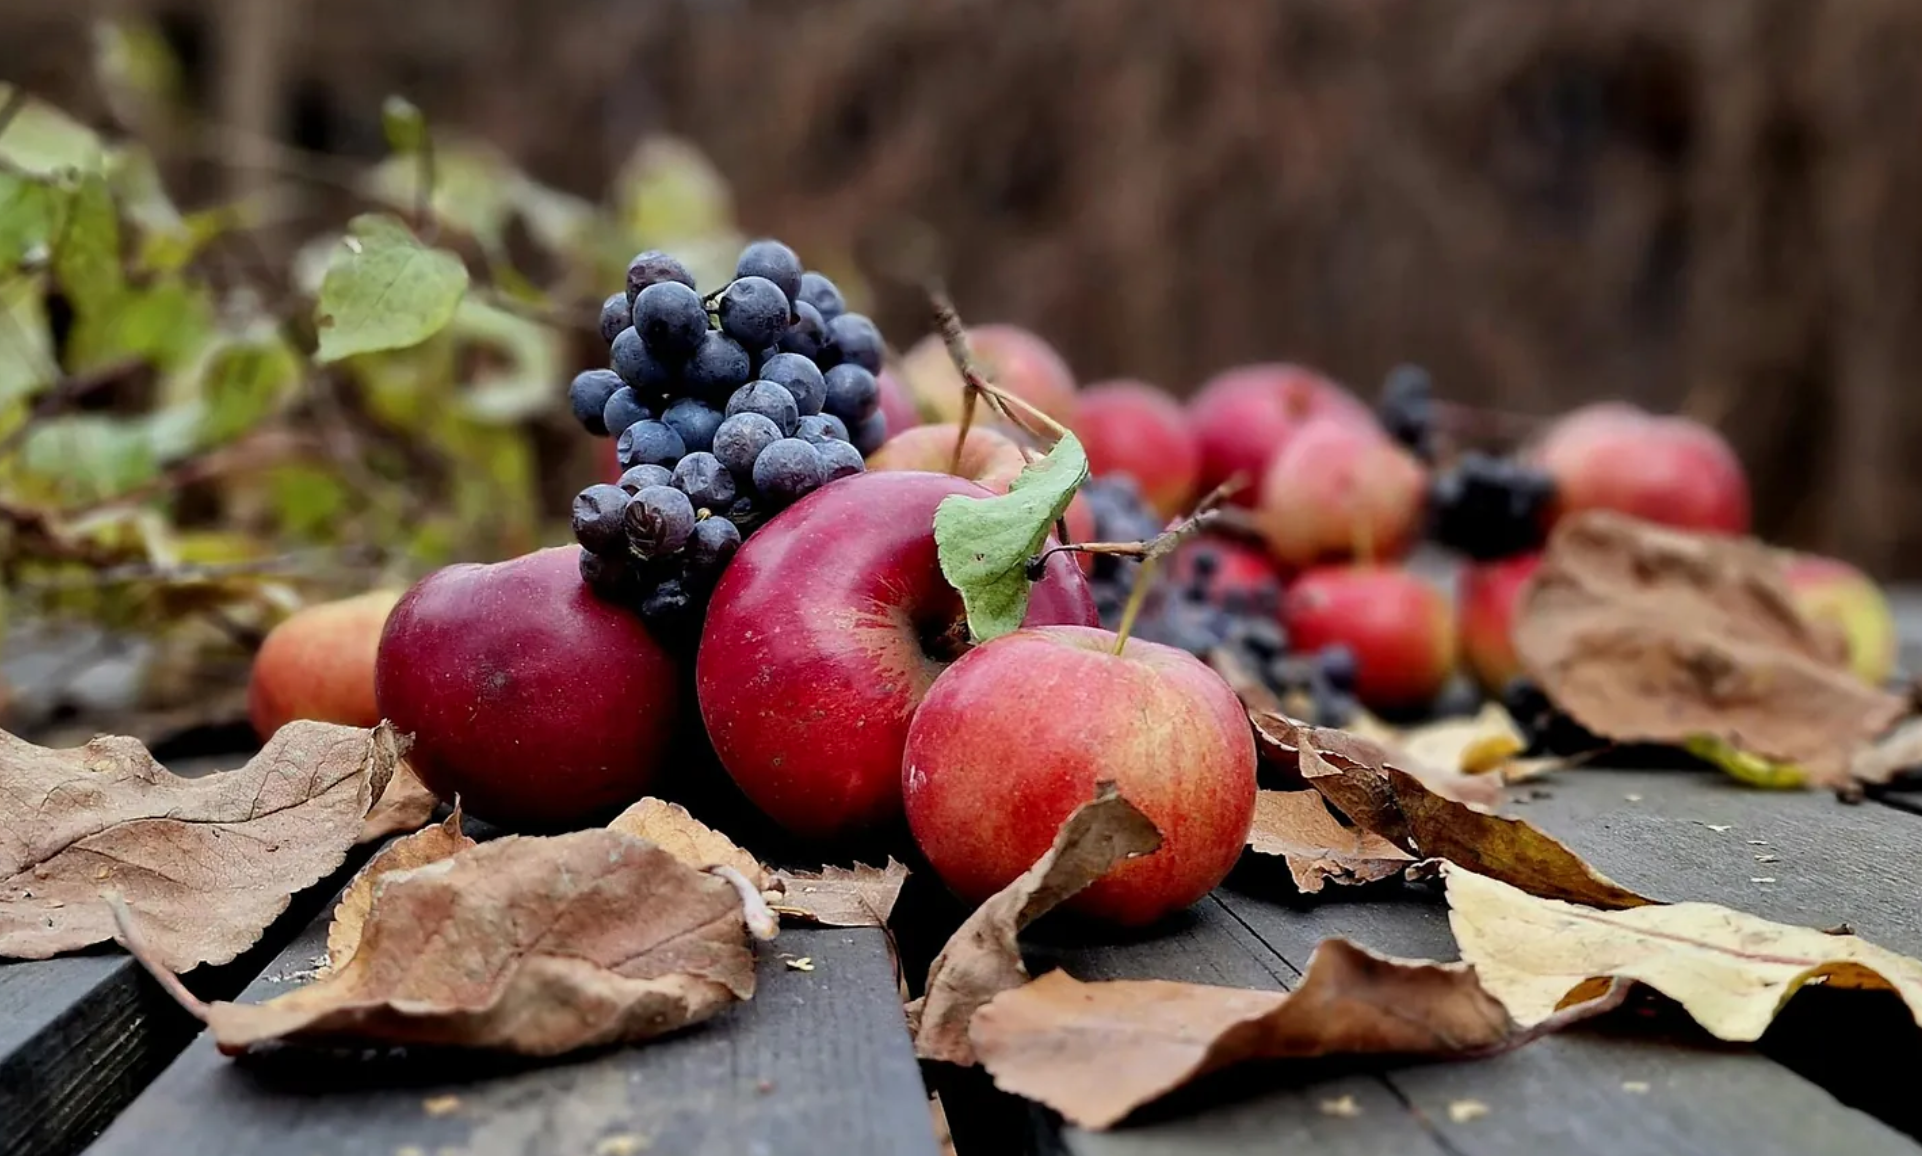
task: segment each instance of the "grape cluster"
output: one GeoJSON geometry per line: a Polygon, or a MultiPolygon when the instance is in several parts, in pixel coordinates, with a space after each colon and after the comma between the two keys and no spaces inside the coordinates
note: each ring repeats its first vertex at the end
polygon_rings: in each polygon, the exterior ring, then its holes
{"type": "Polygon", "coordinates": [[[1449,469],[1437,475],[1430,487],[1430,535],[1435,541],[1480,561],[1491,561],[1538,549],[1543,545],[1548,510],[1555,497],[1554,481],[1546,473],[1515,460],[1469,451],[1449,469]]]}
{"type": "Polygon", "coordinates": [[[1385,379],[1376,409],[1378,420],[1386,432],[1396,441],[1425,462],[1433,463],[1437,455],[1437,439],[1432,379],[1427,371],[1419,366],[1405,363],[1393,369],[1385,379]]]}
{"type": "MultiPolygon", "coordinates": [[[[1131,632],[1134,637],[1178,648],[1205,660],[1223,652],[1285,702],[1308,702],[1316,725],[1339,726],[1348,722],[1358,708],[1354,696],[1355,658],[1346,647],[1332,647],[1311,656],[1289,654],[1288,637],[1279,620],[1281,589],[1224,590],[1218,581],[1222,557],[1214,543],[1204,538],[1187,542],[1163,564],[1168,579],[1153,586],[1144,597],[1131,632]]],[[[1163,525],[1141,500],[1135,481],[1125,474],[1111,474],[1091,480],[1082,490],[1094,515],[1096,540],[1113,542],[1146,541],[1160,533],[1163,525]]],[[[1140,561],[1116,555],[1094,555],[1090,583],[1103,627],[1117,629],[1140,573],[1140,561]]]]}
{"type": "Polygon", "coordinates": [[[625,289],[604,301],[599,327],[610,348],[610,368],[585,371],[571,382],[568,399],[576,419],[592,435],[615,438],[623,474],[617,483],[590,486],[575,497],[572,519],[585,582],[603,596],[633,606],[668,639],[685,639],[696,631],[709,592],[743,540],[775,513],[825,483],[864,470],[864,460],[887,436],[877,380],[885,345],[873,321],[849,310],[833,281],[804,267],[792,249],[776,240],[757,240],[742,250],[731,282],[703,297],[686,267],[665,252],[645,251],[628,264],[625,289]]]}

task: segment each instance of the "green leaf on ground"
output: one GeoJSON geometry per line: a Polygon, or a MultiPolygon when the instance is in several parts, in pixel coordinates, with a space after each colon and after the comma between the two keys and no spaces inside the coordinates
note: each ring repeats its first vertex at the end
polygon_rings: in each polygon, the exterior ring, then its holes
{"type": "Polygon", "coordinates": [[[76,313],[83,317],[96,317],[116,309],[125,286],[120,253],[121,232],[111,190],[105,177],[97,173],[84,176],[73,196],[66,218],[57,235],[53,257],[55,275],[76,313]]]}
{"type": "Polygon", "coordinates": [[[468,273],[457,255],[425,246],[399,221],[388,215],[370,214],[355,218],[331,261],[320,290],[316,316],[319,344],[316,360],[328,364],[357,354],[415,346],[441,330],[451,321],[468,285],[468,273]]]}
{"type": "Polygon", "coordinates": [[[953,495],[942,500],[935,515],[934,528],[942,574],[962,595],[974,640],[983,642],[1018,629],[1026,611],[1030,589],[1026,563],[1040,551],[1050,531],[1090,473],[1085,449],[1072,434],[1065,434],[1046,457],[1027,466],[1004,495],[986,498],[953,495]]]}
{"type": "MultiPolygon", "coordinates": [[[[0,136],[0,163],[17,171],[40,176],[52,176],[67,171],[98,172],[104,164],[106,151],[98,135],[63,112],[36,99],[28,98],[0,136]]],[[[11,85],[0,84],[0,105],[10,100],[14,91],[11,85]]]]}

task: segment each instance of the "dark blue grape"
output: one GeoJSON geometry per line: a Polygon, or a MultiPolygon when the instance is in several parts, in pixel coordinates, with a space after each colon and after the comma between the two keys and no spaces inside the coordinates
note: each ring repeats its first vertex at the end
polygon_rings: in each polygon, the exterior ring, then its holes
{"type": "Polygon", "coordinates": [[[679,364],[692,355],[702,342],[708,330],[707,310],[695,290],[680,282],[670,281],[651,285],[641,291],[633,306],[633,325],[655,357],[672,364],[679,364]]]}
{"type": "Polygon", "coordinates": [[[885,413],[877,409],[854,428],[850,442],[866,457],[876,451],[887,439],[887,425],[885,413]]]}
{"type": "Polygon", "coordinates": [[[620,332],[631,325],[630,302],[625,293],[617,293],[610,296],[605,300],[601,311],[599,324],[602,340],[611,344],[620,332]]]}
{"type": "Polygon", "coordinates": [[[726,416],[731,417],[741,413],[758,413],[774,422],[784,436],[791,436],[796,430],[800,414],[794,396],[784,387],[771,381],[753,381],[744,386],[730,397],[726,406],[726,416]]]}
{"type": "Polygon", "coordinates": [[[738,258],[735,274],[736,279],[756,277],[771,281],[790,302],[799,295],[803,280],[803,265],[792,249],[777,240],[764,239],[751,242],[738,258]]]}
{"type": "Polygon", "coordinates": [[[716,515],[698,521],[685,547],[685,565],[689,577],[699,582],[710,583],[714,582],[739,548],[742,538],[739,529],[728,518],[716,515]]]}
{"type": "Polygon", "coordinates": [[[686,495],[672,486],[651,486],[643,489],[627,500],[623,513],[624,530],[628,545],[642,559],[659,559],[675,553],[685,544],[695,524],[694,508],[686,495]]]}
{"type": "Polygon", "coordinates": [[[678,433],[687,452],[711,450],[714,433],[724,419],[722,414],[702,401],[694,398],[683,398],[671,403],[661,417],[661,421],[678,433]]]}
{"type": "Polygon", "coordinates": [[[654,416],[652,411],[639,400],[632,388],[623,386],[611,393],[603,408],[602,419],[603,427],[612,435],[616,436],[638,422],[649,420],[654,416]]]}
{"type": "Polygon", "coordinates": [[[672,484],[673,476],[671,470],[659,464],[641,464],[626,470],[617,483],[622,490],[631,495],[648,486],[672,484]]]}
{"type": "Polygon", "coordinates": [[[624,470],[638,465],[653,464],[671,468],[687,451],[679,435],[665,423],[655,420],[644,420],[630,425],[620,434],[617,444],[617,456],[624,470]]]}
{"type": "Polygon", "coordinates": [[[774,505],[787,505],[822,485],[826,474],[825,464],[814,446],[800,439],[790,437],[780,439],[769,445],[755,461],[752,476],[757,491],[774,505]]]}
{"type": "Polygon", "coordinates": [[[617,485],[597,484],[584,489],[574,499],[572,510],[572,527],[577,541],[586,549],[598,555],[617,555],[625,548],[625,536],[622,521],[623,513],[630,496],[617,485]]]}
{"type": "Polygon", "coordinates": [[[766,447],[783,436],[780,428],[774,421],[759,413],[742,413],[725,419],[715,434],[712,451],[715,457],[739,479],[751,479],[755,460],[766,447]]]}
{"type": "Polygon", "coordinates": [[[720,297],[718,311],[721,328],[748,349],[764,349],[776,345],[790,323],[790,302],[775,283],[763,277],[753,276],[739,279],[730,284],[720,297]]]}
{"type": "Polygon", "coordinates": [[[1353,692],[1358,674],[1358,663],[1354,651],[1345,644],[1336,643],[1321,648],[1315,655],[1316,668],[1331,688],[1344,692],[1353,692]]]}
{"type": "Polygon", "coordinates": [[[710,330],[682,368],[681,381],[686,393],[719,402],[751,379],[752,360],[747,350],[731,338],[717,330],[710,330]]]}
{"type": "Polygon", "coordinates": [[[861,453],[846,441],[829,440],[813,444],[824,466],[824,481],[831,481],[853,474],[864,472],[865,464],[861,453]]]}
{"type": "Polygon", "coordinates": [[[798,299],[816,308],[824,322],[829,322],[846,312],[846,302],[840,290],[830,279],[819,273],[810,271],[803,274],[798,299]]]}
{"type": "Polygon", "coordinates": [[[803,417],[798,421],[796,436],[817,446],[828,441],[837,441],[845,443],[849,440],[846,426],[840,419],[828,414],[818,414],[803,417]]]}
{"type": "Polygon", "coordinates": [[[674,467],[672,480],[675,487],[685,493],[696,508],[717,512],[725,512],[737,497],[737,487],[734,475],[710,452],[691,452],[674,467]]]}
{"type": "Polygon", "coordinates": [[[831,356],[837,363],[844,362],[860,365],[871,373],[880,373],[885,352],[883,339],[876,325],[865,315],[854,313],[845,313],[827,322],[828,341],[832,351],[831,356]]]}
{"type": "Polygon", "coordinates": [[[813,306],[803,302],[796,302],[793,306],[796,319],[782,335],[779,341],[779,348],[786,352],[797,354],[812,359],[820,356],[827,343],[827,335],[825,323],[813,306]]]}
{"type": "Polygon", "coordinates": [[[678,260],[657,250],[649,250],[634,257],[626,270],[626,297],[631,305],[645,288],[657,283],[677,282],[691,289],[696,289],[695,279],[678,260]]]}
{"type": "Polygon", "coordinates": [[[681,642],[694,625],[689,621],[698,607],[696,602],[680,578],[669,578],[661,581],[639,601],[638,612],[655,635],[673,643],[681,642]]]}
{"type": "Polygon", "coordinates": [[[618,334],[611,348],[611,363],[614,371],[631,387],[645,394],[656,394],[668,391],[676,382],[676,374],[672,366],[655,355],[647,346],[639,333],[631,326],[618,334]]]}
{"type": "Polygon", "coordinates": [[[601,556],[583,548],[580,552],[579,567],[582,580],[593,591],[604,598],[625,601],[633,592],[633,576],[624,556],[601,556]]]}
{"type": "Polygon", "coordinates": [[[624,388],[622,380],[613,370],[600,369],[586,371],[576,376],[569,386],[569,402],[573,415],[586,431],[595,436],[608,436],[609,431],[604,422],[604,412],[608,402],[615,393],[624,388]]]}
{"type": "Polygon", "coordinates": [[[825,375],[826,396],[823,407],[824,411],[839,417],[852,427],[876,412],[879,404],[879,385],[873,373],[858,364],[845,363],[830,368],[825,375]]]}
{"type": "Polygon", "coordinates": [[[821,412],[826,394],[825,378],[819,367],[808,357],[794,352],[782,352],[770,358],[760,368],[760,378],[784,386],[793,397],[799,414],[804,417],[821,412]]]}

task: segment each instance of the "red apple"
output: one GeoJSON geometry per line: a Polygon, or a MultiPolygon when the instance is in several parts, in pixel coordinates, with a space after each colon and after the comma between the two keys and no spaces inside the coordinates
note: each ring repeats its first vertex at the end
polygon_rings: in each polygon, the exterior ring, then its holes
{"type": "Polygon", "coordinates": [[[920,425],[922,418],[909,392],[898,376],[890,368],[884,368],[877,376],[880,398],[880,408],[886,417],[888,433],[892,436],[920,425]]]}
{"type": "Polygon", "coordinates": [[[1208,591],[1210,600],[1219,605],[1235,600],[1250,607],[1271,606],[1278,608],[1286,577],[1265,550],[1237,539],[1219,535],[1205,535],[1182,543],[1168,559],[1168,581],[1175,586],[1201,585],[1208,591]]]}
{"type": "MultiPolygon", "coordinates": [[[[914,427],[891,438],[866,459],[869,472],[919,471],[948,474],[959,429],[958,422],[914,427]]],[[[971,480],[998,494],[1006,492],[1028,462],[1017,443],[999,430],[978,424],[971,426],[955,476],[971,480]]],[[[1064,515],[1070,537],[1077,542],[1092,540],[1096,530],[1092,511],[1083,495],[1076,493],[1064,515]]],[[[1092,556],[1075,555],[1085,573],[1092,569],[1092,556]]]]}
{"type": "MultiPolygon", "coordinates": [[[[1032,404],[1063,425],[1073,426],[1077,402],[1076,383],[1072,371],[1053,347],[1033,332],[1008,324],[988,324],[967,330],[971,353],[982,372],[994,384],[1032,404]]],[[[929,335],[916,344],[903,358],[900,371],[921,412],[936,421],[958,421],[962,411],[963,383],[938,333],[929,335]]],[[[977,408],[977,420],[993,420],[993,415],[977,408]]]]}
{"type": "Polygon", "coordinates": [[[1197,496],[1196,487],[1200,469],[1200,447],[1185,410],[1165,392],[1138,381],[1114,381],[1091,386],[1080,394],[1074,429],[1087,453],[1094,476],[1123,472],[1134,478],[1146,503],[1165,519],[1184,512],[1197,496]]]}
{"type": "Polygon", "coordinates": [[[1523,670],[1511,640],[1514,618],[1524,587],[1540,565],[1540,555],[1531,553],[1495,561],[1469,564],[1461,570],[1457,593],[1461,658],[1483,691],[1496,696],[1523,670]]]}
{"type": "Polygon", "coordinates": [[[1329,417],[1368,428],[1377,428],[1373,415],[1366,405],[1330,379],[1306,367],[1284,363],[1265,363],[1230,369],[1209,380],[1187,405],[1202,454],[1197,491],[1205,494],[1239,472],[1248,482],[1231,500],[1243,506],[1256,506],[1268,464],[1301,426],[1318,417],[1329,417]]]}
{"type": "Polygon", "coordinates": [[[1689,418],[1657,416],[1620,403],[1604,403],[1576,410],[1551,427],[1529,455],[1553,477],[1557,485],[1556,518],[1589,509],[1610,509],[1649,521],[1685,529],[1732,534],[1748,533],[1751,515],[1750,489],[1739,459],[1717,432],[1689,418]]]}
{"type": "Polygon", "coordinates": [[[915,840],[941,879],[963,899],[977,904],[1011,882],[1047,851],[1060,825],[1077,806],[1094,798],[1098,781],[1109,780],[1162,831],[1163,843],[1157,853],[1124,863],[1066,905],[1083,914],[1122,925],[1145,925],[1198,901],[1224,879],[1241,854],[1254,813],[1255,755],[1245,710],[1229,687],[1207,666],[1184,651],[1134,638],[1116,655],[1116,635],[1104,630],[1063,626],[1021,630],[976,648],[936,680],[909,727],[901,775],[907,814],[915,840]]]}
{"type": "Polygon", "coordinates": [[[353,597],[301,608],[269,632],[255,656],[248,686],[248,713],[255,732],[264,741],[289,721],[307,719],[370,728],[382,719],[375,698],[375,663],[385,621],[401,595],[401,590],[375,590],[353,597]]]}
{"type": "Polygon", "coordinates": [[[381,714],[415,739],[408,759],[423,782],[443,799],[459,797],[467,812],[500,826],[548,827],[588,823],[649,793],[675,730],[681,695],[677,665],[635,616],[593,596],[579,578],[579,549],[557,546],[495,565],[452,565],[429,575],[410,589],[393,610],[380,642],[375,686],[381,714]]]}
{"type": "MultiPolygon", "coordinates": [[[[723,575],[711,602],[695,668],[700,708],[719,760],[750,800],[790,832],[808,838],[828,838],[878,828],[900,818],[900,757],[910,717],[937,675],[969,648],[961,599],[940,573],[932,527],[936,506],[950,494],[986,496],[989,490],[945,474],[899,471],[858,474],[824,487],[783,512],[746,541],[723,575]]],[[[1065,555],[1054,555],[1033,591],[1026,622],[1093,624],[1096,610],[1084,577],[1065,555]]]]}
{"type": "Polygon", "coordinates": [[[1347,646],[1357,660],[1356,695],[1370,709],[1397,710],[1419,707],[1431,701],[1451,676],[1456,658],[1456,632],[1450,605],[1441,592],[1403,569],[1378,566],[1332,566],[1307,571],[1291,585],[1283,602],[1283,616],[1292,648],[1308,654],[1336,644],[1347,646]]]}
{"type": "Polygon", "coordinates": [[[1301,427],[1277,454],[1266,471],[1255,519],[1275,559],[1296,570],[1319,562],[1354,559],[1365,561],[1400,557],[1420,535],[1427,485],[1426,471],[1413,455],[1375,429],[1344,420],[1318,420],[1301,427]]]}
{"type": "Polygon", "coordinates": [[[1803,614],[1815,621],[1832,625],[1845,638],[1849,665],[1863,680],[1879,686],[1893,676],[1898,642],[1889,603],[1880,588],[1860,570],[1840,560],[1807,554],[1788,553],[1784,559],[1784,576],[1803,614]]]}

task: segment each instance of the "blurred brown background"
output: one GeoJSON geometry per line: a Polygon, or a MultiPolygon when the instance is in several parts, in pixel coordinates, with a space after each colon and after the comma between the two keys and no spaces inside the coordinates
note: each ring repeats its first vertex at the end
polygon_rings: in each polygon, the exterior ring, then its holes
{"type": "MultiPolygon", "coordinates": [[[[438,123],[484,133],[543,180],[592,195],[643,132],[667,130],[697,141],[733,182],[745,227],[880,258],[917,223],[935,231],[964,317],[1027,323],[1061,346],[1084,381],[1125,372],[1187,393],[1216,368],[1280,356],[1323,366],[1367,394],[1395,362],[1425,362],[1449,397],[1537,415],[1610,394],[1701,416],[1724,428],[1753,472],[1761,534],[1850,557],[1886,577],[1922,574],[1922,463],[1907,447],[1922,422],[1913,376],[1922,339],[1922,7],[1909,0],[1614,0],[1545,4],[1537,0],[368,0],[216,0],[90,5],[77,0],[0,1],[0,73],[85,114],[101,102],[87,82],[88,20],[103,11],[156,12],[185,64],[189,96],[210,120],[353,156],[379,154],[381,98],[404,92],[438,123]]],[[[925,324],[913,294],[885,288],[879,319],[903,347],[925,324]]]]}

